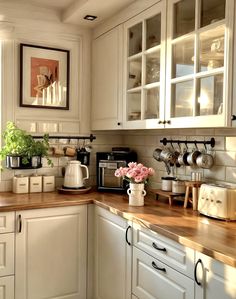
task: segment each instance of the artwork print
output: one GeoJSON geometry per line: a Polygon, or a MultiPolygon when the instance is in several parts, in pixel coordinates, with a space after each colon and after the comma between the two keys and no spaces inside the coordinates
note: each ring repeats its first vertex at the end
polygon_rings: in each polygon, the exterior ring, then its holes
{"type": "Polygon", "coordinates": [[[43,108],[69,109],[69,51],[50,48],[21,44],[21,95],[20,106],[43,108]]]}

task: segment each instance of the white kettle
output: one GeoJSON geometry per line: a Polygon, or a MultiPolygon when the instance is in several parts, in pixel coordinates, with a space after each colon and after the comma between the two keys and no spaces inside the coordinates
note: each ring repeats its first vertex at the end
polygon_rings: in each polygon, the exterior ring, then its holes
{"type": "Polygon", "coordinates": [[[82,165],[80,161],[70,161],[67,166],[66,168],[63,187],[66,188],[72,189],[76,189],[84,187],[84,180],[89,178],[89,174],[88,167],[84,165],[82,165]],[[85,168],[86,170],[86,177],[83,177],[82,168],[85,168]]]}

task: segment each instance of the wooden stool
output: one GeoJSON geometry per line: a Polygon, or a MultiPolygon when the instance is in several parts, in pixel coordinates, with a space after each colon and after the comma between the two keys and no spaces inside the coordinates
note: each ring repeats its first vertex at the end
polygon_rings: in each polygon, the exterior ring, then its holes
{"type": "Polygon", "coordinates": [[[169,205],[173,205],[172,204],[174,197],[177,197],[185,195],[183,194],[185,193],[180,194],[174,193],[170,191],[164,191],[160,189],[152,189],[152,193],[153,191],[156,195],[156,198],[157,200],[159,195],[165,197],[167,197],[169,201],[169,205]]]}
{"type": "Polygon", "coordinates": [[[193,210],[197,210],[198,206],[198,192],[200,187],[203,182],[199,181],[187,181],[185,182],[186,188],[186,190],[184,204],[184,208],[187,208],[188,201],[192,203],[193,209],[193,210]],[[190,188],[192,188],[192,199],[189,197],[190,193],[190,188]]]}

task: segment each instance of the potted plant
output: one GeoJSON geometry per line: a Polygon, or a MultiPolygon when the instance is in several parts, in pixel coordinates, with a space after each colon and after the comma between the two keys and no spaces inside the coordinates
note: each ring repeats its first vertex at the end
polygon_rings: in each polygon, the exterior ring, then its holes
{"type": "Polygon", "coordinates": [[[42,157],[46,157],[49,165],[53,166],[52,162],[49,158],[47,153],[49,148],[49,144],[48,139],[49,138],[48,134],[43,135],[43,140],[39,141],[35,141],[35,139],[25,131],[19,128],[12,122],[8,122],[5,130],[3,134],[4,145],[0,151],[0,160],[6,159],[6,168],[37,168],[42,167],[41,160],[42,157]]]}

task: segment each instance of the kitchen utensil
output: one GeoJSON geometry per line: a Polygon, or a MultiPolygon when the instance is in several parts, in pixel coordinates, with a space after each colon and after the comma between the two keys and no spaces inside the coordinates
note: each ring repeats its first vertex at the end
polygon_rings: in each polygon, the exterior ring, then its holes
{"type": "Polygon", "coordinates": [[[206,153],[202,153],[197,157],[196,162],[197,166],[201,168],[208,169],[209,169],[213,166],[214,162],[213,156],[210,154],[206,153]]]}
{"type": "Polygon", "coordinates": [[[155,159],[159,162],[164,162],[166,168],[167,174],[170,174],[171,172],[170,166],[166,161],[162,160],[162,157],[160,155],[162,151],[162,149],[160,148],[156,148],[153,153],[153,155],[154,159],[155,159]]]}
{"type": "Polygon", "coordinates": [[[83,188],[84,186],[84,180],[89,178],[89,174],[88,167],[84,165],[82,165],[80,161],[70,161],[67,166],[65,172],[64,183],[63,188],[65,189],[67,188],[72,189],[76,189],[83,188]],[[83,177],[82,168],[85,168],[86,172],[86,177],[83,177]]]}
{"type": "Polygon", "coordinates": [[[189,154],[189,152],[185,151],[182,153],[181,152],[179,156],[178,157],[178,162],[181,167],[181,165],[185,166],[188,166],[189,164],[187,160],[187,158],[189,154]]]}
{"type": "Polygon", "coordinates": [[[188,164],[192,166],[195,165],[196,165],[196,160],[199,155],[201,155],[201,152],[197,149],[188,154],[187,159],[188,164]]]}

